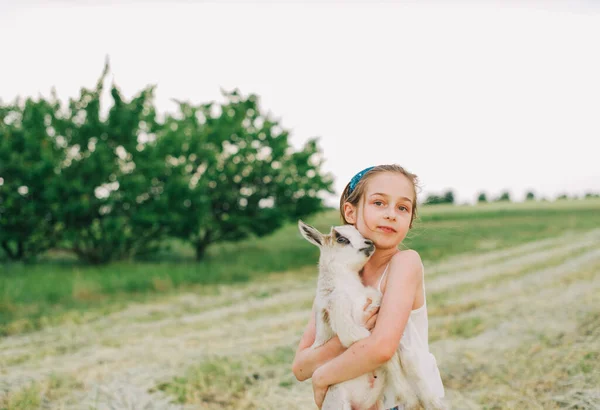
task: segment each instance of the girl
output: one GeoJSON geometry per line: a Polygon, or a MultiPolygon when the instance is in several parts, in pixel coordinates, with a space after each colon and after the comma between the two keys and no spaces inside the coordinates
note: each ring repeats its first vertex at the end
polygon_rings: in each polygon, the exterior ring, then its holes
{"type": "MultiPolygon", "coordinates": [[[[364,323],[371,332],[370,336],[357,342],[345,349],[336,336],[317,349],[311,349],[315,336],[315,325],[314,310],[297,349],[292,368],[297,379],[302,381],[312,377],[312,382],[315,402],[320,409],[329,386],[371,372],[390,359],[402,340],[403,348],[410,349],[417,357],[419,370],[429,386],[438,397],[444,397],[444,389],[434,356],[428,350],[428,322],[424,282],[424,270],[419,254],[413,250],[398,250],[399,246],[412,226],[417,210],[417,176],[397,165],[381,165],[365,169],[354,176],[345,188],[340,201],[340,214],[344,223],[354,225],[364,237],[375,242],[376,250],[363,269],[361,275],[364,285],[378,288],[384,294],[379,310],[365,312],[364,323]]],[[[403,409],[393,402],[393,394],[389,393],[384,396],[384,409],[403,409]]]]}

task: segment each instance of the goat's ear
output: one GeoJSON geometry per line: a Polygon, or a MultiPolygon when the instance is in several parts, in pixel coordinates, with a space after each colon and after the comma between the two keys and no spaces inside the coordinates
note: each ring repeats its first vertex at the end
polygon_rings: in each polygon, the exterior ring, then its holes
{"type": "Polygon", "coordinates": [[[298,225],[300,232],[305,239],[317,246],[321,247],[323,243],[323,236],[318,230],[311,226],[305,223],[301,220],[299,220],[298,225]]]}

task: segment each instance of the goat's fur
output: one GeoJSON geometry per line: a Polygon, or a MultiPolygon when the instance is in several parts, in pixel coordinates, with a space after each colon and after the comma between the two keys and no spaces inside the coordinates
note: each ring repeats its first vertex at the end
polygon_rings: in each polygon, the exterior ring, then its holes
{"type": "MultiPolygon", "coordinates": [[[[363,320],[364,307],[368,299],[372,300],[370,308],[379,306],[382,295],[377,289],[363,286],[359,273],[374,252],[375,247],[372,241],[366,239],[351,225],[332,227],[330,234],[325,235],[299,219],[298,225],[301,233],[310,243],[320,247],[319,270],[315,303],[316,325],[316,334],[312,349],[320,346],[337,334],[343,347],[348,347],[355,342],[369,336],[370,332],[364,327],[363,320]]],[[[321,410],[368,410],[375,404],[377,409],[383,410],[383,393],[388,382],[392,385],[396,394],[396,402],[402,404],[406,410],[422,408],[435,410],[445,408],[439,399],[433,396],[420,376],[409,354],[403,354],[399,348],[391,359],[375,371],[329,387],[321,410]]]]}

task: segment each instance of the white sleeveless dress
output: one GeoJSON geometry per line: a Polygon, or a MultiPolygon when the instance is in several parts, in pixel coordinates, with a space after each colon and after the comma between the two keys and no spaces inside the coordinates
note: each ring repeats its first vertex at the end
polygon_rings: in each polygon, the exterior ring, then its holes
{"type": "MultiPolygon", "coordinates": [[[[424,267],[422,266],[423,281],[422,279],[423,288],[424,304],[420,307],[411,311],[402,337],[398,348],[409,349],[414,353],[418,360],[417,364],[423,377],[426,379],[431,391],[439,397],[445,397],[445,392],[435,357],[429,352],[428,335],[428,320],[424,282],[424,267]]],[[[389,386],[384,393],[384,409],[389,409],[396,408],[400,410],[404,407],[394,402],[394,395],[389,386]]],[[[381,284],[387,272],[389,264],[387,265],[378,283],[378,289],[381,293],[381,284]]]]}

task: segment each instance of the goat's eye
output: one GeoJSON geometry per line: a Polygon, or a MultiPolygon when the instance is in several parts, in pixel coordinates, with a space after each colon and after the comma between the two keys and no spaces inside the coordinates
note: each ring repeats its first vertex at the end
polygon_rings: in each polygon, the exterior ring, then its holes
{"type": "Polygon", "coordinates": [[[341,236],[337,238],[337,242],[343,244],[347,244],[349,243],[348,239],[342,236],[341,236]]]}

